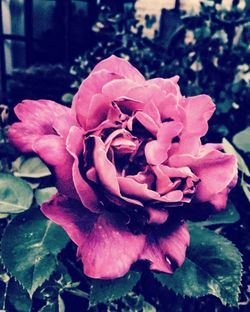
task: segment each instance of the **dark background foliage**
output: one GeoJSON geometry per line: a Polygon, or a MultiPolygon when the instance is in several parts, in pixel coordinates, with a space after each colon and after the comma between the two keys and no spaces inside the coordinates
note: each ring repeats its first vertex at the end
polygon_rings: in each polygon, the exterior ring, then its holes
{"type": "MultiPolygon", "coordinates": [[[[97,62],[113,54],[127,59],[148,78],[179,75],[182,94],[193,95],[203,93],[210,94],[218,107],[210,123],[210,129],[206,139],[211,142],[220,142],[224,136],[234,147],[240,162],[239,183],[230,196],[240,215],[240,220],[233,224],[221,225],[210,225],[212,229],[230,239],[239,249],[243,256],[243,274],[239,308],[243,311],[249,311],[250,289],[250,259],[249,255],[250,245],[249,235],[250,227],[250,175],[248,169],[250,150],[249,144],[250,140],[250,111],[249,70],[250,58],[249,41],[250,37],[249,0],[243,10],[239,5],[240,1],[232,1],[231,10],[224,9],[219,0],[201,2],[199,14],[193,15],[181,10],[180,1],[176,1],[175,7],[171,10],[162,9],[159,29],[152,39],[145,36],[145,29],[151,29],[156,17],[145,15],[145,26],[141,26],[135,15],[134,1],[84,1],[79,8],[76,3],[81,1],[39,1],[47,5],[53,2],[50,27],[42,31],[38,22],[39,12],[38,1],[28,1],[24,3],[26,13],[24,34],[13,36],[5,33],[3,27],[0,27],[1,70],[1,131],[0,142],[1,170],[6,173],[14,171],[12,162],[20,155],[8,144],[5,132],[8,125],[14,121],[13,107],[23,99],[51,99],[69,106],[73,95],[81,83],[97,62]],[[18,59],[13,61],[13,70],[8,74],[8,60],[4,51],[6,40],[12,40],[13,57],[19,50],[23,56],[23,63],[18,59]],[[15,42],[21,42],[23,45],[20,51],[15,42]]],[[[94,311],[235,311],[238,309],[222,305],[218,299],[212,296],[206,296],[198,299],[183,297],[164,287],[148,273],[145,273],[135,288],[121,299],[106,303],[101,303],[90,309],[94,311]]],[[[59,256],[60,264],[49,280],[34,293],[31,311],[63,311],[63,305],[67,311],[85,311],[88,307],[89,281],[81,274],[81,267],[75,259],[75,246],[69,243],[59,256]]],[[[7,274],[4,265],[0,270],[0,307],[7,311],[29,311],[29,300],[24,290],[7,274]],[[23,296],[22,304],[17,300],[18,296],[23,296]]],[[[39,176],[39,188],[54,185],[46,175],[39,176]]],[[[0,221],[0,232],[3,233],[12,216],[2,215],[0,221]]],[[[232,145],[227,145],[228,149],[232,150],[232,145]]]]}

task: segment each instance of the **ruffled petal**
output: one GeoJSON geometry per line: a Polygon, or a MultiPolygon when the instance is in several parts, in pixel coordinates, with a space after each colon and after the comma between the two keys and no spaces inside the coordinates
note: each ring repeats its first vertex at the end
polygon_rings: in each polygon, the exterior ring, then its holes
{"type": "Polygon", "coordinates": [[[96,72],[100,70],[104,69],[112,73],[114,73],[125,77],[137,82],[144,82],[145,80],[142,74],[134,67],[127,61],[114,55],[111,55],[111,56],[100,62],[95,66],[92,72],[96,72]]]}
{"type": "Polygon", "coordinates": [[[166,203],[173,203],[181,201],[183,197],[183,195],[182,191],[176,190],[169,192],[163,196],[160,196],[160,194],[154,191],[149,189],[147,184],[145,183],[143,184],[139,183],[132,178],[126,177],[117,177],[118,180],[120,188],[122,194],[128,196],[128,197],[137,198],[144,202],[153,201],[158,201],[166,203]]]}
{"type": "Polygon", "coordinates": [[[121,176],[117,178],[119,183],[120,188],[123,195],[128,196],[133,198],[137,198],[144,201],[157,200],[160,198],[160,195],[154,191],[150,190],[145,182],[144,184],[139,183],[132,178],[126,177],[121,177],[121,176]]]}
{"type": "Polygon", "coordinates": [[[147,236],[147,240],[143,251],[139,259],[150,261],[150,270],[155,270],[167,273],[173,273],[176,268],[182,265],[185,259],[186,250],[190,242],[190,238],[187,226],[185,223],[177,225],[176,227],[172,227],[167,223],[161,229],[159,228],[152,233],[147,236]]]}
{"type": "Polygon", "coordinates": [[[74,159],[72,167],[72,173],[74,185],[83,205],[91,211],[94,212],[99,212],[102,208],[96,194],[89,184],[84,180],[80,172],[79,165],[79,159],[80,155],[83,151],[83,133],[82,129],[76,127],[72,127],[68,136],[67,140],[66,147],[68,151],[74,159]]]}
{"type": "Polygon", "coordinates": [[[96,127],[107,118],[108,111],[111,106],[111,104],[106,96],[102,94],[95,94],[91,99],[87,117],[86,120],[86,130],[92,129],[96,127]]]}
{"type": "Polygon", "coordinates": [[[133,99],[128,97],[119,97],[114,100],[113,103],[115,103],[123,113],[127,113],[130,114],[135,111],[139,110],[143,108],[145,104],[143,102],[136,100],[133,99]]]}
{"type": "Polygon", "coordinates": [[[163,79],[165,78],[154,78],[147,81],[148,84],[155,84],[161,88],[167,95],[170,94],[180,97],[180,89],[177,83],[179,79],[179,76],[176,75],[176,76],[169,78],[163,79]]]}
{"type": "Polygon", "coordinates": [[[149,207],[147,210],[149,214],[149,218],[148,223],[151,224],[162,224],[166,222],[168,218],[169,214],[167,210],[163,210],[154,208],[153,207],[149,207]]]}
{"type": "Polygon", "coordinates": [[[158,108],[161,118],[162,122],[166,121],[167,120],[173,120],[178,121],[180,118],[180,114],[178,106],[178,101],[177,96],[171,93],[166,96],[163,96],[155,99],[156,107],[158,108]]]}
{"type": "Polygon", "coordinates": [[[139,111],[138,112],[137,111],[133,117],[133,119],[139,120],[138,121],[144,128],[155,136],[156,136],[157,132],[159,128],[153,119],[147,114],[143,112],[139,111]]]}
{"type": "Polygon", "coordinates": [[[31,122],[38,125],[39,127],[44,129],[46,132],[47,128],[48,126],[49,130],[55,118],[65,113],[70,113],[70,109],[64,106],[52,101],[48,100],[25,100],[16,106],[14,110],[17,116],[21,121],[26,122],[31,122]]]}
{"type": "Polygon", "coordinates": [[[96,173],[101,183],[105,188],[107,190],[112,194],[117,195],[115,196],[120,196],[120,192],[119,185],[117,179],[117,174],[116,170],[114,166],[109,160],[107,157],[106,151],[105,149],[105,145],[99,137],[93,136],[95,143],[93,154],[94,168],[95,166],[96,172],[96,173]]]}
{"type": "Polygon", "coordinates": [[[215,202],[215,198],[213,197],[217,194],[220,194],[220,205],[218,201],[218,207],[222,207],[222,203],[226,204],[226,199],[227,195],[224,190],[228,188],[237,175],[237,164],[236,157],[233,155],[223,153],[217,150],[213,150],[208,152],[207,154],[204,153],[200,156],[195,157],[190,155],[180,155],[172,156],[170,160],[170,164],[177,167],[182,166],[188,166],[200,180],[199,184],[196,187],[195,198],[199,201],[204,202],[208,201],[215,202]]]}
{"type": "MultiPolygon", "coordinates": [[[[19,104],[15,108],[15,112],[17,116],[22,122],[14,123],[10,128],[8,134],[10,142],[23,152],[33,152],[32,147],[33,143],[37,141],[41,137],[44,135],[56,134],[53,125],[55,120],[60,120],[60,116],[65,115],[70,117],[70,109],[52,101],[42,100],[36,101],[30,100],[26,100],[19,104]]],[[[62,129],[64,128],[63,122],[58,121],[62,129]]]]}
{"type": "Polygon", "coordinates": [[[102,89],[105,84],[115,79],[119,79],[124,78],[117,74],[112,73],[102,68],[101,70],[93,72],[83,81],[78,91],[74,97],[72,105],[72,113],[77,115],[77,119],[81,126],[85,129],[86,127],[86,122],[91,101],[92,97],[97,94],[102,93],[102,89]]]}
{"type": "Polygon", "coordinates": [[[102,93],[107,96],[112,100],[114,100],[120,97],[126,96],[128,92],[130,89],[135,87],[139,85],[135,82],[129,79],[115,79],[117,80],[113,80],[105,84],[102,89],[102,93]]]}
{"type": "Polygon", "coordinates": [[[44,214],[54,222],[62,226],[69,236],[78,246],[78,255],[82,258],[84,272],[88,277],[103,279],[111,279],[120,277],[126,274],[129,270],[132,264],[137,260],[143,249],[145,242],[145,235],[135,235],[126,230],[124,226],[118,226],[112,215],[108,213],[98,215],[94,214],[83,208],[79,201],[71,200],[64,196],[56,195],[52,200],[44,204],[41,209],[44,214]]]}
{"type": "Polygon", "coordinates": [[[163,123],[159,130],[157,134],[157,140],[151,141],[145,145],[145,155],[148,163],[154,165],[158,165],[164,162],[168,157],[168,151],[171,146],[172,140],[175,137],[179,134],[182,129],[182,125],[181,123],[172,121],[173,122],[167,122],[163,123]]]}
{"type": "Polygon", "coordinates": [[[200,146],[200,138],[205,135],[208,129],[208,121],[212,115],[215,109],[215,105],[210,97],[206,95],[202,94],[197,96],[189,97],[181,101],[181,105],[184,109],[183,120],[184,125],[182,134],[180,138],[179,148],[178,149],[178,153],[190,153],[194,155],[196,154],[200,146]]]}
{"type": "Polygon", "coordinates": [[[60,137],[55,135],[44,135],[36,140],[33,144],[33,149],[43,161],[54,168],[56,179],[56,185],[59,191],[63,194],[68,196],[72,198],[78,198],[74,185],[72,177],[72,171],[73,159],[66,149],[64,140],[60,137]]]}

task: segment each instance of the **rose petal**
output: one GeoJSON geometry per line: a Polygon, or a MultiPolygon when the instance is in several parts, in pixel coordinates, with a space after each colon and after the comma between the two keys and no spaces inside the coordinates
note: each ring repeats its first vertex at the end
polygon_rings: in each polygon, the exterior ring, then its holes
{"type": "Polygon", "coordinates": [[[136,112],[134,116],[134,119],[137,119],[143,126],[143,127],[155,136],[156,136],[157,132],[159,128],[155,122],[150,116],[143,112],[139,111],[140,112],[136,112]]]}
{"type": "Polygon", "coordinates": [[[167,95],[170,94],[180,97],[180,89],[177,83],[179,79],[179,76],[173,76],[175,77],[167,78],[168,79],[161,78],[157,78],[151,79],[146,82],[149,84],[155,84],[161,88],[167,95]]]}
{"type": "Polygon", "coordinates": [[[171,119],[177,121],[180,119],[180,114],[178,106],[178,101],[177,97],[173,94],[171,94],[171,93],[166,96],[155,99],[156,105],[160,113],[161,119],[164,123],[165,120],[171,119]]]}
{"type": "Polygon", "coordinates": [[[147,115],[153,119],[155,124],[159,127],[161,123],[161,117],[158,109],[154,103],[152,102],[145,104],[145,106],[143,108],[143,113],[147,114],[147,115]]]}
{"type": "Polygon", "coordinates": [[[166,222],[168,218],[169,214],[167,210],[163,210],[157,209],[151,207],[147,209],[149,213],[149,218],[150,216],[148,223],[151,224],[162,224],[166,222]]]}
{"type": "Polygon", "coordinates": [[[109,97],[111,101],[121,97],[125,97],[130,89],[135,87],[139,85],[135,82],[129,79],[115,79],[117,80],[113,80],[105,84],[102,89],[102,93],[108,97],[109,97]]]}
{"type": "Polygon", "coordinates": [[[141,259],[150,261],[150,269],[168,273],[173,273],[175,269],[183,264],[185,257],[186,249],[190,242],[190,238],[188,230],[187,225],[183,223],[177,226],[170,231],[171,225],[166,224],[164,229],[159,230],[159,227],[152,233],[147,236],[147,240],[143,251],[140,257],[141,259]]]}
{"type": "Polygon", "coordinates": [[[94,191],[90,186],[83,178],[80,172],[79,167],[79,157],[82,152],[83,146],[83,133],[82,129],[73,126],[70,130],[67,140],[66,145],[67,150],[72,156],[74,160],[72,168],[72,172],[74,185],[83,205],[91,211],[94,212],[99,212],[102,208],[99,201],[97,196],[94,191]]]}
{"type": "Polygon", "coordinates": [[[98,63],[94,68],[92,72],[93,73],[98,71],[104,69],[112,73],[114,73],[125,77],[137,82],[144,82],[145,80],[142,74],[134,67],[127,61],[114,55],[113,55],[98,63]]]}
{"type": "Polygon", "coordinates": [[[108,213],[99,215],[91,213],[82,207],[80,202],[68,199],[69,198],[57,195],[49,202],[44,204],[41,209],[44,214],[54,222],[63,227],[70,237],[78,246],[78,254],[81,258],[83,263],[84,273],[88,276],[94,278],[110,279],[120,277],[126,274],[129,270],[131,266],[138,258],[142,250],[145,243],[145,236],[141,235],[134,235],[128,231],[122,226],[118,226],[112,215],[108,213]]]}
{"type": "Polygon", "coordinates": [[[182,129],[182,125],[181,123],[172,121],[173,122],[166,122],[162,124],[157,133],[157,140],[152,141],[146,144],[145,149],[145,154],[148,164],[156,165],[160,165],[162,163],[168,158],[168,151],[171,146],[172,140],[175,137],[179,134],[182,129]]]}
{"type": "Polygon", "coordinates": [[[215,195],[222,192],[226,198],[226,194],[223,192],[230,184],[235,178],[237,174],[237,163],[236,159],[234,155],[225,154],[219,151],[215,150],[207,153],[208,154],[203,153],[202,156],[194,157],[190,155],[178,155],[170,157],[170,165],[177,166],[189,166],[195,174],[201,181],[196,187],[196,199],[202,202],[208,201],[212,201],[215,195]]]}
{"type": "Polygon", "coordinates": [[[36,140],[33,144],[33,149],[39,156],[43,161],[49,165],[54,167],[56,178],[56,185],[58,189],[61,193],[73,198],[78,198],[74,185],[72,177],[72,169],[73,159],[66,149],[64,140],[60,137],[55,135],[44,135],[36,140]]]}
{"type": "Polygon", "coordinates": [[[215,106],[210,97],[206,95],[202,94],[197,96],[189,97],[180,102],[185,112],[185,116],[183,116],[183,123],[184,125],[182,134],[180,140],[178,151],[178,153],[189,153],[196,154],[200,146],[200,138],[205,135],[208,129],[208,121],[212,115],[215,109],[215,106]]]}
{"type": "Polygon", "coordinates": [[[38,125],[38,126],[43,127],[46,129],[47,126],[51,126],[55,118],[63,114],[64,113],[69,113],[70,109],[64,106],[52,101],[48,100],[26,100],[17,105],[14,110],[17,116],[20,120],[24,122],[26,121],[31,122],[38,125]]]}
{"type": "Polygon", "coordinates": [[[115,168],[113,164],[108,160],[105,148],[105,145],[99,137],[93,136],[92,136],[95,142],[94,150],[93,152],[93,156],[94,166],[99,179],[103,186],[111,193],[117,196],[120,196],[120,192],[119,185],[117,179],[117,173],[115,168]]]}
{"type": "Polygon", "coordinates": [[[98,71],[92,72],[82,83],[78,91],[74,97],[72,105],[72,111],[77,115],[77,119],[81,126],[85,129],[86,127],[86,122],[91,101],[92,97],[97,94],[101,93],[103,86],[110,81],[117,79],[121,79],[122,76],[112,73],[111,73],[104,69],[98,71]]]}
{"type": "Polygon", "coordinates": [[[41,100],[37,101],[30,100],[26,100],[19,104],[15,108],[15,112],[18,117],[21,121],[12,125],[9,130],[8,134],[10,142],[23,152],[33,152],[32,147],[33,143],[41,137],[41,136],[51,134],[55,134],[53,127],[54,121],[62,115],[66,115],[70,116],[70,109],[63,106],[52,101],[41,100]]]}
{"type": "Polygon", "coordinates": [[[182,199],[183,195],[182,191],[176,190],[168,193],[163,196],[160,196],[160,194],[154,191],[149,189],[147,184],[141,184],[136,181],[132,178],[126,177],[117,177],[118,180],[121,192],[124,195],[144,201],[148,202],[149,201],[158,201],[166,203],[173,202],[178,202],[182,199]]]}
{"type": "MultiPolygon", "coordinates": [[[[94,147],[93,156],[93,160],[95,169],[100,182],[111,195],[117,196],[117,201],[126,202],[136,205],[142,206],[142,204],[139,200],[131,198],[127,198],[126,196],[122,196],[120,189],[116,170],[114,166],[107,157],[107,153],[105,149],[105,145],[100,138],[95,136],[91,136],[90,138],[93,138],[95,143],[94,147]]],[[[107,193],[106,196],[111,197],[107,193]]]]}
{"type": "Polygon", "coordinates": [[[107,118],[107,114],[110,107],[111,107],[111,103],[109,101],[108,97],[102,94],[95,94],[91,99],[86,120],[86,130],[95,128],[96,127],[103,121],[107,118]]]}
{"type": "Polygon", "coordinates": [[[132,114],[132,112],[139,110],[141,110],[144,106],[145,105],[143,102],[135,100],[131,98],[127,97],[118,97],[120,98],[116,98],[113,102],[118,105],[122,112],[126,114],[132,114]]]}
{"type": "Polygon", "coordinates": [[[137,198],[143,200],[143,201],[158,200],[160,197],[160,195],[154,191],[150,190],[147,185],[145,182],[145,184],[141,184],[137,182],[133,179],[128,177],[117,177],[121,191],[122,194],[133,198],[137,198]]]}
{"type": "Polygon", "coordinates": [[[148,164],[154,165],[158,165],[162,163],[167,159],[168,155],[168,150],[169,146],[162,144],[159,141],[155,140],[147,143],[145,147],[145,154],[147,161],[148,164]]]}

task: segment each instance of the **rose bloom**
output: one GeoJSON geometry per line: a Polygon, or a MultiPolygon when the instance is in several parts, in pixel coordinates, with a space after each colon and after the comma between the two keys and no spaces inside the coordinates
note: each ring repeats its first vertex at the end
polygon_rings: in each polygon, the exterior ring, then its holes
{"type": "Polygon", "coordinates": [[[110,279],[120,277],[127,273],[132,265],[139,260],[147,261],[149,269],[171,273],[184,262],[186,250],[190,240],[186,219],[194,217],[198,219],[225,208],[228,192],[236,184],[237,168],[235,157],[221,152],[221,144],[202,144],[200,138],[205,135],[208,129],[208,121],[216,107],[208,95],[188,97],[181,96],[177,76],[168,79],[158,78],[147,80],[128,61],[112,56],[97,64],[92,72],[83,82],[73,100],[72,108],[68,108],[49,100],[26,100],[16,106],[14,111],[20,120],[9,128],[9,140],[23,153],[36,153],[51,169],[56,179],[56,185],[59,192],[41,207],[42,212],[65,230],[78,247],[78,256],[82,259],[84,272],[88,277],[110,279]]]}

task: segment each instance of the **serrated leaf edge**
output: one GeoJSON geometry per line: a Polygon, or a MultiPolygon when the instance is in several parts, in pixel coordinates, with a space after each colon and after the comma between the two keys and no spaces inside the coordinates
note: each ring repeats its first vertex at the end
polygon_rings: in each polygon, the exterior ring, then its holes
{"type": "MultiPolygon", "coordinates": [[[[239,285],[237,289],[237,304],[236,306],[228,303],[229,302],[223,302],[220,297],[217,296],[213,293],[205,293],[199,296],[190,296],[186,294],[182,294],[179,292],[174,290],[170,287],[167,285],[163,285],[161,281],[158,279],[156,274],[153,274],[156,279],[162,286],[167,288],[167,289],[172,291],[176,294],[179,295],[184,298],[186,297],[191,298],[200,298],[209,295],[211,295],[219,299],[224,306],[234,307],[238,307],[238,303],[240,291],[240,287],[242,286],[243,270],[243,256],[242,254],[233,242],[225,237],[225,236],[218,234],[215,232],[206,228],[206,227],[201,226],[193,224],[191,226],[198,227],[203,230],[209,231],[219,236],[233,246],[237,251],[240,257],[240,264],[239,262],[240,268],[239,278],[240,282],[239,285]]],[[[205,270],[202,268],[190,259],[187,257],[186,257],[188,260],[198,266],[203,271],[205,270]]],[[[206,273],[207,274],[211,276],[211,274],[205,271],[206,273]]],[[[220,284],[221,284],[219,280],[218,282],[220,284]]],[[[215,278],[212,275],[213,279],[215,278]]]]}
{"type": "MultiPolygon", "coordinates": [[[[32,299],[32,297],[36,290],[40,287],[47,281],[49,280],[52,275],[55,271],[54,269],[49,276],[40,284],[38,284],[37,288],[32,292],[27,289],[22,283],[22,282],[17,279],[8,269],[2,256],[2,239],[1,237],[0,248],[1,252],[0,253],[0,259],[1,263],[6,271],[10,276],[12,278],[25,290],[26,290],[29,295],[30,299],[32,299]]],[[[13,218],[7,225],[4,229],[2,234],[2,238],[3,237],[9,225],[15,219],[13,218]]],[[[58,264],[58,260],[57,255],[53,255],[55,258],[56,262],[55,269],[58,264]]],[[[48,231],[47,227],[45,233],[47,233],[47,229],[48,231]]],[[[51,223],[53,223],[52,220],[51,223]]],[[[44,239],[44,236],[43,237],[44,239]]]]}
{"type": "MultiPolygon", "coordinates": [[[[108,298],[108,300],[96,302],[95,304],[91,304],[91,297],[93,286],[93,285],[90,286],[89,299],[89,305],[88,309],[89,309],[101,303],[109,303],[113,301],[121,299],[125,294],[121,294],[120,296],[116,296],[115,298],[112,297],[108,298]]],[[[133,290],[133,289],[137,284],[140,280],[141,278],[141,274],[139,278],[137,281],[127,293],[128,293],[133,290]]]]}

